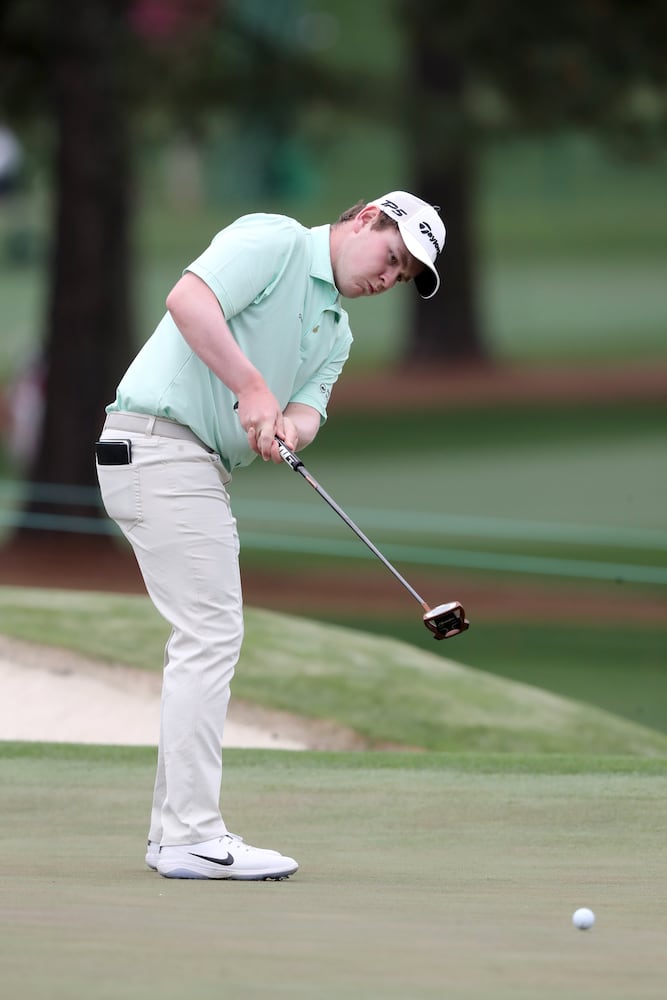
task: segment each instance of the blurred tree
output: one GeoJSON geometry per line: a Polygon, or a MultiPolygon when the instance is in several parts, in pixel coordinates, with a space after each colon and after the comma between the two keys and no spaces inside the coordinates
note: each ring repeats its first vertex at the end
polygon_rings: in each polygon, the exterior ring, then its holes
{"type": "MultiPolygon", "coordinates": [[[[130,186],[126,100],[122,59],[127,4],[121,0],[62,0],[57,4],[28,0],[5,6],[2,100],[16,114],[51,122],[54,205],[43,353],[47,375],[43,424],[29,480],[45,483],[86,485],[93,483],[94,465],[91,455],[91,436],[101,423],[104,403],[110,398],[128,357],[132,343],[129,301],[129,240],[130,186]]],[[[53,505],[29,494],[25,513],[49,515],[53,505]]],[[[67,514],[90,513],[70,503],[67,514]]]]}
{"type": "Polygon", "coordinates": [[[48,362],[45,420],[31,478],[47,482],[80,484],[90,482],[93,474],[89,435],[101,423],[102,404],[112,396],[131,350],[129,219],[131,198],[127,122],[121,52],[124,33],[124,2],[117,0],[60,0],[54,20],[51,95],[56,138],[54,188],[57,192],[45,352],[48,362]]]}
{"type": "Polygon", "coordinates": [[[97,508],[65,501],[43,485],[92,486],[96,483],[91,441],[103,422],[104,411],[133,352],[130,285],[132,266],[130,230],[133,170],[130,137],[146,113],[168,111],[167,120],[196,130],[209,113],[231,105],[284,109],[303,91],[303,78],[310,79],[318,92],[348,97],[280,37],[266,30],[265,20],[231,15],[222,0],[58,0],[8,0],[0,10],[0,108],[13,119],[45,124],[51,151],[54,217],[43,350],[46,374],[46,402],[36,457],[27,477],[28,485],[39,484],[26,499],[24,524],[47,523],[49,517],[97,515],[97,508]]]}
{"type": "Polygon", "coordinates": [[[476,164],[482,145],[507,134],[577,129],[594,133],[623,155],[638,157],[664,146],[667,120],[667,61],[664,56],[664,40],[667,35],[667,5],[661,0],[563,0],[558,4],[537,4],[521,0],[399,0],[399,10],[409,51],[409,80],[402,101],[412,154],[414,187],[426,198],[441,205],[448,231],[447,246],[441,264],[444,293],[431,302],[417,301],[406,358],[414,363],[479,362],[488,352],[479,317],[474,217],[476,164]]]}

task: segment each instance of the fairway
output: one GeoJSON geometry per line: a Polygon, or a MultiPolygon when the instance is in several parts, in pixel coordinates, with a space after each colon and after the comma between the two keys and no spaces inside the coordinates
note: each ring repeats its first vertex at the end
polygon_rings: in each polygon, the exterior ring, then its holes
{"type": "Polygon", "coordinates": [[[3,930],[0,940],[4,995],[29,1000],[92,1000],[205,997],[396,998],[580,998],[588,1000],[663,998],[667,923],[662,889],[667,873],[663,834],[667,820],[667,761],[607,757],[416,754],[341,754],[235,751],[226,754],[225,812],[230,826],[260,844],[263,836],[298,856],[301,872],[283,883],[196,883],[165,880],[143,867],[143,840],[155,753],[149,750],[4,743],[0,748],[5,874],[1,886],[3,930]],[[595,910],[598,922],[590,932],[575,931],[570,922],[573,910],[585,904],[595,910]]]}

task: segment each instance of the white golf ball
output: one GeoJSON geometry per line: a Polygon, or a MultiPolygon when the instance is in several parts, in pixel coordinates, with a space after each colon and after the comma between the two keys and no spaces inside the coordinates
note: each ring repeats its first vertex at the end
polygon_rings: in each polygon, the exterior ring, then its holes
{"type": "Polygon", "coordinates": [[[595,921],[595,915],[591,909],[583,907],[575,911],[572,917],[572,921],[575,927],[581,930],[586,930],[591,928],[595,921]]]}

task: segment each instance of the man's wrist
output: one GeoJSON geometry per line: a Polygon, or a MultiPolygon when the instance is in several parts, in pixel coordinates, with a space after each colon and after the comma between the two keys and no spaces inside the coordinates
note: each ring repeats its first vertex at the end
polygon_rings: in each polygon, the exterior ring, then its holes
{"type": "Polygon", "coordinates": [[[232,381],[231,379],[226,383],[232,391],[239,397],[242,395],[260,391],[266,391],[268,388],[264,379],[257,369],[249,364],[248,370],[238,374],[232,381]]]}

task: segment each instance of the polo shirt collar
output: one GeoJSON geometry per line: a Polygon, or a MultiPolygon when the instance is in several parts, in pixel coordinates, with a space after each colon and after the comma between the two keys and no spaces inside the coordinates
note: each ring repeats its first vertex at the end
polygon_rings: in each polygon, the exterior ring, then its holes
{"type": "Polygon", "coordinates": [[[310,271],[310,276],[325,281],[336,289],[332,268],[330,246],[330,224],[312,227],[312,259],[310,271]]]}

